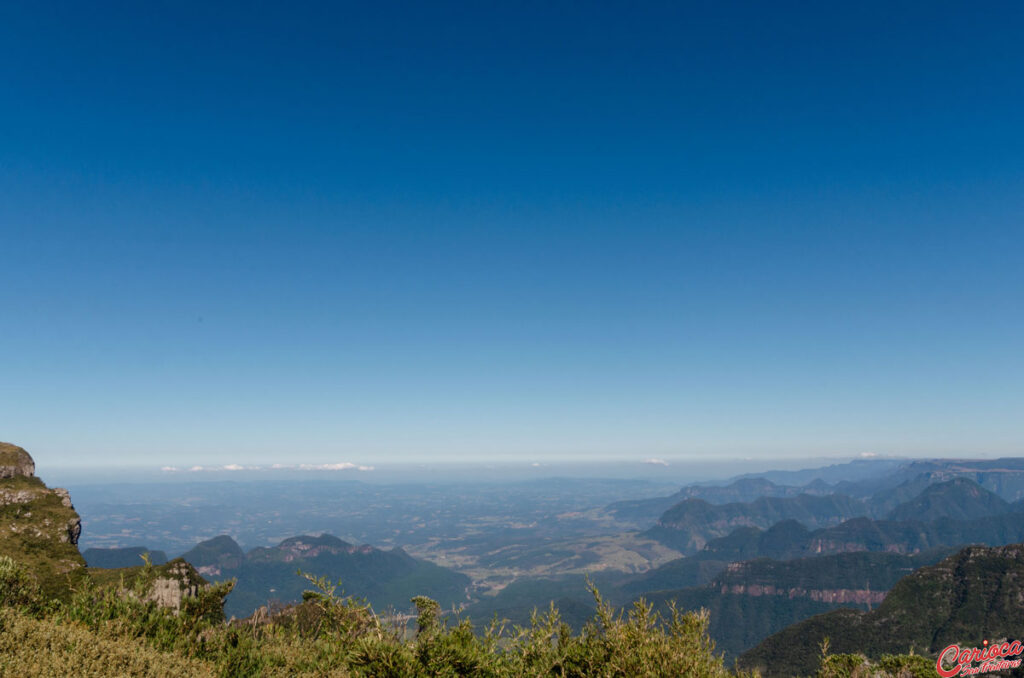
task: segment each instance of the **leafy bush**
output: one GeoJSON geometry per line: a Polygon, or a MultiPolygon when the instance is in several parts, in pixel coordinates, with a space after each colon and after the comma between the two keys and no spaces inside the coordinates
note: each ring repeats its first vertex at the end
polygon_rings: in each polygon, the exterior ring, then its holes
{"type": "Polygon", "coordinates": [[[125,642],[122,637],[108,637],[75,623],[59,623],[51,619],[39,619],[9,608],[0,610],[0,675],[28,678],[49,678],[56,676],[89,678],[101,676],[144,676],[150,678],[177,678],[183,676],[198,678],[213,678],[217,672],[214,666],[175,654],[158,652],[142,643],[125,642]]]}
{"type": "Polygon", "coordinates": [[[922,656],[913,654],[905,655],[884,655],[876,662],[870,661],[865,655],[857,653],[829,654],[829,641],[826,637],[821,646],[822,656],[817,678],[935,678],[936,674],[934,661],[922,656]]]}
{"type": "Polygon", "coordinates": [[[26,608],[32,610],[37,609],[41,603],[41,596],[39,587],[36,581],[24,566],[7,556],[0,556],[0,606],[5,607],[26,608]]]}

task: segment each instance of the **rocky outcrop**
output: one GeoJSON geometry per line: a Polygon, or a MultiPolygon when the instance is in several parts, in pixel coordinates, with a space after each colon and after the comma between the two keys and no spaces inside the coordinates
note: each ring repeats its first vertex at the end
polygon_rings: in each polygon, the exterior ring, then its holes
{"type": "Polygon", "coordinates": [[[169,608],[176,612],[180,611],[185,598],[197,596],[201,590],[208,585],[192,566],[180,559],[175,559],[159,569],[159,574],[153,580],[149,593],[145,599],[151,601],[156,602],[159,606],[169,608]]]}
{"type": "Polygon", "coordinates": [[[808,589],[800,587],[779,587],[771,585],[750,584],[752,585],[721,585],[721,593],[754,596],[779,596],[791,599],[800,598],[808,598],[815,601],[837,604],[845,604],[850,603],[857,604],[876,605],[882,602],[886,595],[886,591],[873,591],[869,589],[808,589]]]}
{"type": "MultiPolygon", "coordinates": [[[[143,577],[145,594],[143,598],[176,611],[180,610],[185,599],[196,595],[208,584],[192,566],[180,559],[155,567],[136,567],[112,570],[85,568],[86,563],[77,546],[81,532],[81,520],[74,508],[68,490],[63,488],[49,488],[34,475],[35,465],[30,455],[22,447],[0,442],[0,554],[26,565],[38,580],[46,594],[58,597],[68,594],[73,580],[88,577],[97,585],[119,587],[143,577]]],[[[139,595],[124,589],[124,595],[139,595]]]]}
{"type": "Polygon", "coordinates": [[[0,443],[0,555],[6,555],[28,567],[46,591],[53,593],[67,590],[68,576],[84,570],[85,563],[76,546],[81,532],[81,521],[71,502],[68,491],[62,488],[50,489],[34,475],[35,464],[31,457],[23,448],[7,443],[0,443]]]}
{"type": "Polygon", "coordinates": [[[816,650],[826,637],[834,654],[859,653],[873,659],[889,654],[929,654],[933,663],[943,648],[955,643],[965,647],[981,646],[979,637],[994,640],[1022,638],[1024,630],[1024,544],[1012,544],[995,548],[969,546],[934,565],[923,567],[902,578],[891,588],[884,601],[871,612],[842,609],[806,619],[775,634],[741,656],[738,664],[743,668],[760,668],[768,678],[813,674],[820,659],[816,650]]]}
{"type": "Polygon", "coordinates": [[[192,566],[179,557],[162,565],[155,566],[148,564],[132,567],[108,569],[98,568],[89,568],[88,573],[92,584],[100,589],[112,591],[125,598],[155,603],[176,613],[180,611],[188,598],[198,597],[210,585],[192,566]]]}
{"type": "Polygon", "coordinates": [[[18,476],[27,477],[34,477],[35,465],[34,461],[27,451],[20,447],[9,443],[0,442],[0,478],[10,478],[18,476]]]}
{"type": "Polygon", "coordinates": [[[322,554],[360,553],[365,554],[371,553],[374,549],[368,545],[356,546],[330,535],[324,534],[318,537],[313,537],[304,535],[290,538],[283,541],[274,549],[256,550],[250,555],[257,560],[269,553],[274,555],[269,558],[286,562],[317,557],[322,554]]]}

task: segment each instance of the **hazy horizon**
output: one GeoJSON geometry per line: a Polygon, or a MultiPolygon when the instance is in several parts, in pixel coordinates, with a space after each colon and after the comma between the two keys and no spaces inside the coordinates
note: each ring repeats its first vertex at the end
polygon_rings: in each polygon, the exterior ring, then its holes
{"type": "MultiPolygon", "coordinates": [[[[37,466],[37,473],[51,484],[79,486],[130,484],[256,483],[344,483],[355,482],[367,484],[495,484],[573,480],[641,481],[675,488],[692,484],[729,481],[742,475],[807,470],[867,462],[901,463],[935,458],[874,455],[863,455],[855,457],[722,458],[622,461],[574,461],[560,463],[518,462],[480,462],[388,463],[375,466],[297,464],[293,465],[251,466],[158,467],[149,465],[91,466],[37,466]]],[[[960,455],[944,459],[989,460],[995,457],[960,455]]]]}

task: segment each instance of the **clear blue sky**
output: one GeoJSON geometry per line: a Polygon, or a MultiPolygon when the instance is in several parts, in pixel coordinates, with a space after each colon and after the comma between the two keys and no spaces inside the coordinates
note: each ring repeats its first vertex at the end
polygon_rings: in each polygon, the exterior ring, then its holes
{"type": "Polygon", "coordinates": [[[0,12],[0,439],[22,444],[44,464],[212,464],[519,460],[533,462],[658,458],[884,454],[1024,453],[1024,3],[585,3],[361,4],[146,3],[5,3],[0,12]]]}

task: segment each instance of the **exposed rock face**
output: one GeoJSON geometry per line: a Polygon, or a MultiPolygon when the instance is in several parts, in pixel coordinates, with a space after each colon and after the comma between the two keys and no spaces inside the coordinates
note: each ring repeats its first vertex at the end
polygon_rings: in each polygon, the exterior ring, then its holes
{"type": "Polygon", "coordinates": [[[207,584],[189,564],[180,559],[175,559],[162,568],[161,574],[154,579],[149,593],[145,600],[155,601],[159,606],[170,608],[176,612],[180,611],[184,599],[188,597],[195,597],[207,584]]]}
{"type": "Polygon", "coordinates": [[[63,505],[68,508],[73,508],[68,490],[64,488],[53,488],[53,493],[60,497],[63,505]]]}
{"type": "Polygon", "coordinates": [[[812,675],[820,659],[814,650],[827,636],[833,654],[862,653],[871,658],[904,653],[931,654],[933,662],[943,647],[954,642],[966,647],[979,646],[979,636],[996,641],[1022,638],[1024,630],[1024,543],[992,548],[973,546],[965,548],[934,565],[920,568],[899,580],[879,606],[872,612],[842,609],[801,621],[772,636],[740,657],[739,665],[744,668],[763,668],[762,676],[812,675]],[[807,647],[810,651],[793,651],[807,647]]]}
{"type": "Polygon", "coordinates": [[[808,589],[801,587],[778,587],[771,585],[750,584],[752,585],[721,585],[721,593],[755,596],[782,596],[790,599],[799,598],[809,598],[816,601],[839,604],[846,603],[866,604],[877,605],[883,601],[887,592],[883,591],[873,591],[869,589],[808,589]]]}
{"type": "Polygon", "coordinates": [[[117,582],[145,577],[149,583],[145,599],[179,612],[185,598],[197,595],[207,584],[192,566],[180,559],[151,569],[139,567],[110,571],[92,569],[86,574],[85,561],[77,547],[81,531],[81,520],[74,508],[68,490],[61,488],[50,489],[34,475],[35,463],[23,448],[0,442],[0,553],[28,566],[48,594],[56,596],[66,595],[69,590],[69,577],[91,577],[94,582],[103,580],[103,572],[115,574],[117,582]]]}
{"type": "Polygon", "coordinates": [[[67,576],[72,573],[83,571],[85,563],[76,546],[81,532],[81,521],[72,504],[67,489],[50,489],[34,475],[35,465],[31,457],[23,448],[7,443],[0,443],[0,553],[28,566],[45,589],[55,592],[67,589],[67,576]]]}
{"type": "Polygon", "coordinates": [[[34,461],[27,451],[20,447],[9,443],[0,442],[0,478],[11,478],[16,476],[33,477],[35,470],[35,465],[34,461]]]}
{"type": "MultiPolygon", "coordinates": [[[[373,552],[373,547],[368,545],[355,546],[333,536],[324,534],[319,537],[302,536],[292,537],[281,542],[276,548],[278,552],[277,557],[289,562],[299,559],[313,558],[323,553],[335,554],[346,553],[361,553],[365,554],[373,552]]],[[[257,552],[254,556],[258,558],[261,552],[257,552]]]]}

